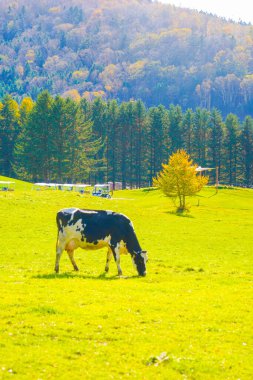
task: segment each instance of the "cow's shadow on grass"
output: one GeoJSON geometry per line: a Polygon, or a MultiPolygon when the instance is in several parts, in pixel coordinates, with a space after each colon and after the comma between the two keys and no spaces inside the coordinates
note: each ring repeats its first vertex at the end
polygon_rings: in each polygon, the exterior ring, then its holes
{"type": "Polygon", "coordinates": [[[120,276],[116,275],[110,276],[104,272],[98,275],[86,274],[82,274],[74,272],[66,272],[64,273],[57,274],[55,273],[51,273],[39,274],[35,276],[33,276],[34,279],[53,280],[69,279],[73,279],[77,278],[82,279],[101,280],[106,281],[111,281],[124,279],[128,279],[128,280],[141,278],[141,277],[137,275],[129,276],[120,276]]]}

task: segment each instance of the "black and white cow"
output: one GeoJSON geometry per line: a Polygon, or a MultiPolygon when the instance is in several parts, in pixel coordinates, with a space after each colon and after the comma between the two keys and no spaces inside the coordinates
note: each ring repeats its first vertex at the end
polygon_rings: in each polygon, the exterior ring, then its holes
{"type": "Polygon", "coordinates": [[[74,250],[79,247],[88,250],[96,250],[104,247],[108,247],[107,259],[105,269],[107,273],[109,269],[109,263],[113,254],[118,270],[118,275],[122,275],[122,271],[120,265],[120,254],[131,254],[133,263],[139,275],[146,276],[146,270],[147,252],[142,250],[137,239],[132,223],[125,215],[111,211],[95,210],[84,210],[76,208],[61,209],[57,214],[56,220],[58,229],[58,235],[56,247],[56,255],[55,272],[59,273],[59,263],[63,251],[66,250],[75,270],[78,271],[78,268],[74,260],[74,250]]]}

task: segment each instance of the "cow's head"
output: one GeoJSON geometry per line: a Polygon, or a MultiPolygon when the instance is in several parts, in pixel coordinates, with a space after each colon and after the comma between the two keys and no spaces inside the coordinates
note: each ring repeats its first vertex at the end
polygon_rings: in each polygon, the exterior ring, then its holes
{"type": "Polygon", "coordinates": [[[137,271],[140,276],[145,276],[146,274],[146,262],[148,261],[147,252],[148,251],[139,251],[141,252],[134,253],[132,257],[133,263],[137,271]]]}

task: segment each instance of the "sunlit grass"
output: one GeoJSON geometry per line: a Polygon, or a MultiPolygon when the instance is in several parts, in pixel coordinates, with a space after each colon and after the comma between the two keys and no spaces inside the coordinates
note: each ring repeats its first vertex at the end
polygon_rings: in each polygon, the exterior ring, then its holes
{"type": "Polygon", "coordinates": [[[139,190],[115,192],[113,199],[107,200],[71,192],[51,191],[32,191],[26,183],[19,183],[14,192],[0,192],[0,214],[1,258],[0,263],[1,299],[0,378],[33,379],[154,379],[251,379],[253,371],[252,289],[253,281],[253,190],[221,189],[216,196],[214,188],[206,188],[199,196],[191,200],[191,213],[181,216],[174,213],[173,204],[158,191],[143,191],[139,190]],[[146,278],[137,277],[129,256],[122,256],[122,267],[124,278],[118,278],[116,266],[112,261],[108,275],[103,272],[106,259],[106,250],[87,252],[78,249],[75,256],[81,272],[74,272],[66,254],[62,257],[59,276],[54,273],[56,232],[55,215],[60,208],[71,206],[84,208],[109,209],[122,212],[130,217],[134,224],[141,246],[149,252],[148,273],[146,278]]]}

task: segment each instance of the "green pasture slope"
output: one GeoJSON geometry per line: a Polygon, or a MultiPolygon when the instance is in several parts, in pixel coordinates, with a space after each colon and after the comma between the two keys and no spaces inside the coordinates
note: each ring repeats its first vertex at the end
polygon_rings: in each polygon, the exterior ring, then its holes
{"type": "Polygon", "coordinates": [[[1,285],[0,300],[0,379],[7,379],[167,379],[252,379],[253,369],[253,190],[221,189],[216,196],[213,188],[206,188],[198,197],[191,200],[192,206],[190,215],[182,216],[174,215],[172,204],[158,191],[148,191],[140,190],[115,192],[113,199],[107,200],[70,192],[50,191],[31,191],[31,185],[19,182],[14,192],[0,192],[0,239],[1,243],[0,278],[1,285]],[[60,208],[73,206],[84,208],[109,209],[125,213],[132,219],[142,248],[149,250],[148,275],[144,278],[137,277],[129,256],[122,256],[122,267],[125,278],[118,278],[115,262],[111,263],[109,275],[103,272],[106,259],[106,250],[87,252],[80,250],[76,251],[76,260],[80,268],[80,273],[74,272],[66,254],[62,257],[59,276],[54,274],[56,232],[55,215],[60,208]]]}

